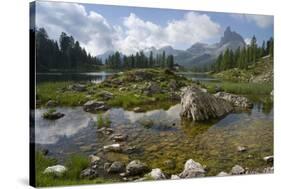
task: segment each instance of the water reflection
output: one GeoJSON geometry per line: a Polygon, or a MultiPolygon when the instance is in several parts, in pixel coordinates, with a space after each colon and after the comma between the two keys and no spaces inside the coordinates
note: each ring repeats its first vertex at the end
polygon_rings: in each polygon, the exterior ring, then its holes
{"type": "Polygon", "coordinates": [[[56,82],[65,81],[84,82],[91,82],[96,83],[100,82],[104,80],[110,75],[112,75],[112,73],[102,72],[90,72],[88,73],[37,73],[36,76],[36,81],[37,83],[48,82],[56,82]]]}

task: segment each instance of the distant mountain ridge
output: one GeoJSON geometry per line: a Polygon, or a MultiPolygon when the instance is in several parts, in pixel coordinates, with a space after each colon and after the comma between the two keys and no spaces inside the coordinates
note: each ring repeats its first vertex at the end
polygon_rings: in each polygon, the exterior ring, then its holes
{"type": "MultiPolygon", "coordinates": [[[[173,55],[176,63],[185,67],[200,67],[211,64],[215,61],[219,54],[223,52],[228,49],[235,51],[238,47],[242,48],[246,46],[246,44],[242,36],[234,31],[231,31],[231,27],[227,27],[223,35],[218,43],[210,44],[202,43],[198,42],[194,44],[186,50],[181,50],[175,49],[171,46],[165,46],[161,48],[157,49],[154,47],[150,47],[142,50],[148,57],[151,51],[154,56],[162,54],[164,50],[166,55],[173,55]]],[[[113,51],[109,51],[101,55],[96,56],[100,58],[104,61],[109,55],[114,53],[113,51]]]]}

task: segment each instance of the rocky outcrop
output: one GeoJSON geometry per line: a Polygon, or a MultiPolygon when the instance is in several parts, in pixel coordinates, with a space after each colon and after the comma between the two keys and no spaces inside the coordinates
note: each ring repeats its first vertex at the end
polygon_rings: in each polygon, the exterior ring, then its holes
{"type": "Polygon", "coordinates": [[[185,118],[189,120],[200,121],[207,120],[213,118],[217,118],[225,115],[233,110],[233,108],[230,103],[223,99],[215,97],[215,96],[208,93],[204,92],[198,88],[191,86],[184,88],[182,95],[181,102],[181,114],[180,112],[181,117],[185,118]]]}
{"type": "Polygon", "coordinates": [[[224,92],[219,92],[213,95],[215,96],[215,97],[223,99],[229,102],[232,106],[240,108],[251,108],[253,107],[253,103],[250,102],[248,98],[241,96],[228,93],[224,92]]]}
{"type": "Polygon", "coordinates": [[[166,179],[165,175],[164,174],[161,170],[162,169],[156,168],[154,170],[153,168],[151,172],[147,174],[147,176],[154,180],[159,180],[166,179]]]}
{"type": "Polygon", "coordinates": [[[134,160],[130,162],[126,167],[126,174],[130,176],[140,175],[145,173],[149,171],[149,169],[147,165],[138,160],[134,160]]]}
{"type": "Polygon", "coordinates": [[[95,113],[99,111],[105,111],[109,109],[109,108],[104,102],[100,101],[91,100],[87,102],[86,102],[83,107],[84,111],[89,112],[95,113]]]}
{"type": "Polygon", "coordinates": [[[51,166],[46,168],[43,173],[46,174],[52,174],[56,176],[62,176],[67,170],[67,168],[65,166],[61,165],[54,165],[56,166],[51,166]]]}
{"type": "Polygon", "coordinates": [[[179,175],[180,178],[184,178],[199,177],[204,177],[205,173],[205,171],[203,167],[200,163],[193,161],[195,160],[189,159],[185,164],[184,169],[179,175]]]}

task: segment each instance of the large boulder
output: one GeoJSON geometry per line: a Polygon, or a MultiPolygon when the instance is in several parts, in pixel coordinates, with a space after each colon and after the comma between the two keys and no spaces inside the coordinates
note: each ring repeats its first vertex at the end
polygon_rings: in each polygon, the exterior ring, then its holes
{"type": "Polygon", "coordinates": [[[140,175],[141,175],[149,171],[149,169],[147,165],[138,160],[134,160],[130,162],[126,167],[126,171],[127,175],[131,176],[140,175]]]}
{"type": "Polygon", "coordinates": [[[166,179],[166,178],[164,174],[161,170],[162,169],[156,168],[154,170],[153,168],[151,172],[146,175],[154,180],[159,180],[166,179]]]}
{"type": "Polygon", "coordinates": [[[181,102],[181,111],[180,115],[184,118],[190,120],[198,121],[202,121],[214,118],[218,118],[225,115],[233,110],[233,108],[231,104],[225,100],[220,98],[218,98],[213,95],[206,92],[204,92],[198,88],[197,87],[189,86],[184,89],[182,93],[181,102]]]}
{"type": "Polygon", "coordinates": [[[46,174],[52,174],[56,176],[62,176],[67,170],[67,168],[65,166],[61,165],[54,165],[56,166],[51,166],[46,168],[43,173],[46,174]]]}
{"type": "Polygon", "coordinates": [[[185,164],[184,169],[179,175],[180,178],[184,178],[199,177],[204,177],[205,175],[205,171],[203,167],[200,163],[193,161],[195,160],[189,159],[185,164]]]}
{"type": "Polygon", "coordinates": [[[109,109],[109,108],[104,102],[100,101],[91,100],[87,102],[86,102],[83,107],[84,111],[89,112],[95,113],[99,111],[105,111],[109,109]]]}
{"type": "Polygon", "coordinates": [[[215,97],[223,99],[227,101],[232,105],[235,107],[242,108],[251,108],[253,107],[253,103],[251,103],[249,99],[243,96],[236,95],[224,92],[219,92],[213,95],[215,96],[215,97]]]}

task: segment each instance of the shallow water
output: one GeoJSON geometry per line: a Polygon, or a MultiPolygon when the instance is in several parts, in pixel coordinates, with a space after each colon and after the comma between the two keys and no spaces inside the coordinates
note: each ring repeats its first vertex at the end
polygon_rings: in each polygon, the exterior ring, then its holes
{"type": "Polygon", "coordinates": [[[263,105],[256,103],[253,109],[248,112],[244,112],[232,113],[219,120],[215,120],[204,123],[198,123],[182,121],[179,116],[180,109],[180,105],[171,106],[168,110],[155,110],[143,113],[137,113],[130,111],[126,111],[121,108],[113,108],[106,112],[112,121],[111,126],[115,133],[127,134],[128,138],[126,142],[121,143],[124,153],[105,153],[101,151],[103,146],[115,143],[108,136],[97,132],[96,120],[97,115],[84,112],[81,107],[71,108],[57,108],[58,111],[65,113],[65,117],[55,121],[43,120],[42,115],[47,109],[37,109],[35,113],[35,123],[36,149],[48,149],[51,153],[48,155],[58,158],[61,162],[70,155],[79,153],[85,155],[96,154],[109,161],[113,161],[120,160],[126,162],[135,159],[139,159],[145,162],[153,168],[159,167],[165,172],[169,174],[173,174],[181,172],[185,161],[191,158],[207,166],[207,175],[215,175],[221,171],[228,171],[236,164],[254,169],[268,166],[262,159],[264,156],[273,155],[273,109],[263,111],[263,105]],[[247,146],[247,151],[242,153],[237,151],[237,146],[247,146]],[[175,167],[168,166],[164,162],[171,159],[175,167]],[[145,127],[146,123],[149,123],[150,127],[145,127]]]}

